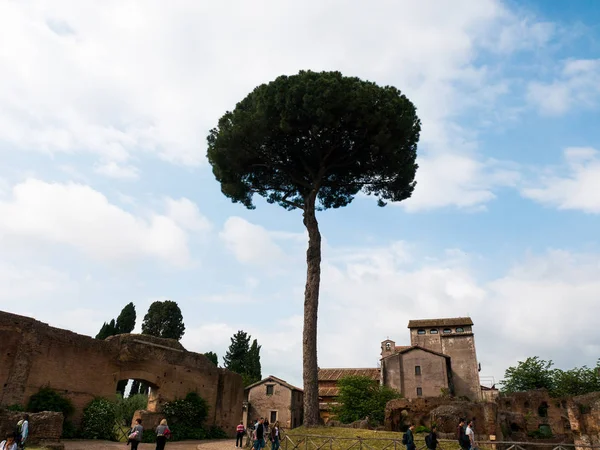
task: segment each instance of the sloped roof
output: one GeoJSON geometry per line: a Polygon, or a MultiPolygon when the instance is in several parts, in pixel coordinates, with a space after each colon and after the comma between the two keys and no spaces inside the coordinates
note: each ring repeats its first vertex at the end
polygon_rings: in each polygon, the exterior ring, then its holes
{"type": "Polygon", "coordinates": [[[339,392],[339,388],[335,387],[327,387],[323,388],[318,388],[318,393],[319,397],[334,397],[338,396],[339,392]]]}
{"type": "Polygon", "coordinates": [[[456,326],[472,326],[473,324],[471,317],[458,317],[456,318],[427,319],[417,320],[410,320],[408,324],[408,328],[422,328],[433,327],[456,326]]]}
{"type": "Polygon", "coordinates": [[[411,352],[409,351],[417,350],[421,350],[435,355],[449,359],[450,359],[450,356],[434,351],[430,349],[419,346],[411,346],[409,347],[408,347],[403,350],[397,352],[393,355],[389,355],[384,359],[390,358],[396,355],[405,354],[411,352]]]}
{"type": "Polygon", "coordinates": [[[400,352],[407,349],[411,347],[412,346],[395,346],[395,352],[400,352]]]}
{"type": "Polygon", "coordinates": [[[284,380],[278,378],[274,376],[271,375],[269,376],[244,388],[247,390],[262,384],[270,381],[275,382],[288,388],[292,390],[303,392],[303,390],[288,383],[284,380]]]}
{"type": "Polygon", "coordinates": [[[371,378],[375,380],[379,380],[380,374],[380,370],[377,368],[328,368],[322,369],[320,368],[318,372],[318,380],[326,381],[336,381],[344,377],[349,376],[366,376],[371,378]]]}

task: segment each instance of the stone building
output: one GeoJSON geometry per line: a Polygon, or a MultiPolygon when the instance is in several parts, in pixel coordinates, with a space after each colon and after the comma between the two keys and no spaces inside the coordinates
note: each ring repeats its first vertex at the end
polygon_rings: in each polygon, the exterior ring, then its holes
{"type": "Polygon", "coordinates": [[[335,405],[339,390],[337,384],[340,379],[347,376],[365,376],[374,380],[374,382],[379,382],[380,378],[380,372],[378,368],[330,368],[322,369],[320,368],[318,372],[318,384],[319,406],[321,418],[326,421],[331,417],[331,407],[335,405]]]}
{"type": "Polygon", "coordinates": [[[244,406],[243,421],[246,426],[254,422],[255,419],[262,417],[268,419],[270,423],[274,423],[279,420],[280,425],[286,429],[291,429],[302,425],[303,421],[303,390],[292,385],[283,380],[272,375],[245,388],[245,401],[244,406]]]}
{"type": "Polygon", "coordinates": [[[410,346],[397,347],[394,341],[388,339],[381,342],[381,382],[400,391],[405,398],[432,397],[450,395],[474,401],[482,398],[479,374],[480,367],[477,361],[472,320],[468,317],[455,318],[416,320],[409,321],[408,327],[410,331],[410,346]]]}
{"type": "MultiPolygon", "coordinates": [[[[451,395],[475,401],[483,398],[473,332],[473,323],[470,317],[417,320],[409,320],[410,345],[397,346],[394,340],[387,339],[381,342],[380,368],[346,369],[319,369],[319,395],[321,417],[326,421],[331,416],[331,406],[335,403],[338,392],[337,383],[339,379],[349,375],[362,375],[367,376],[401,392],[406,399],[438,397],[451,395]]],[[[494,389],[487,388],[485,395],[491,398],[498,392],[494,389]]]]}

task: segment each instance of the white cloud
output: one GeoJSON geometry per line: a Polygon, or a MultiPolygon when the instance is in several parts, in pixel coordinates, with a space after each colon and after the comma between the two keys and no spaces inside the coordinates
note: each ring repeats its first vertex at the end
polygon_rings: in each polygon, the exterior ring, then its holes
{"type": "Polygon", "coordinates": [[[567,166],[561,170],[549,168],[542,172],[537,179],[522,189],[522,195],[546,205],[565,210],[578,210],[595,214],[600,213],[600,152],[590,147],[574,147],[565,149],[564,156],[567,166]]]}
{"type": "Polygon", "coordinates": [[[551,115],[562,115],[573,109],[596,107],[600,98],[600,59],[593,60],[589,59],[572,59],[564,62],[560,71],[552,82],[533,82],[528,85],[528,100],[544,114],[551,115]]]}
{"type": "Polygon", "coordinates": [[[130,180],[135,180],[139,178],[139,170],[135,167],[131,165],[120,165],[113,161],[105,163],[96,165],[95,172],[108,177],[117,179],[130,180]]]}
{"type": "Polygon", "coordinates": [[[408,212],[412,212],[450,206],[458,208],[473,208],[478,209],[496,197],[494,191],[500,186],[513,186],[519,178],[518,168],[495,161],[481,162],[472,157],[455,154],[443,154],[438,156],[418,158],[419,167],[416,178],[417,186],[411,198],[398,204],[404,207],[408,212]]]}
{"type": "Polygon", "coordinates": [[[166,202],[166,215],[183,228],[190,231],[204,233],[210,231],[212,226],[208,219],[201,214],[196,204],[187,198],[180,198],[178,201],[167,197],[166,202]]]}
{"type": "MultiPolygon", "coordinates": [[[[481,51],[512,51],[545,43],[553,34],[553,25],[512,14],[499,0],[459,0],[448,4],[432,0],[414,0],[397,3],[388,1],[370,7],[366,15],[363,1],[309,0],[300,5],[272,0],[261,0],[252,4],[234,0],[208,3],[185,1],[167,7],[163,2],[106,1],[101,9],[91,10],[82,3],[65,0],[52,2],[51,6],[34,0],[4,3],[0,12],[0,40],[6,43],[0,54],[0,142],[20,150],[59,153],[90,152],[99,160],[96,170],[104,175],[134,180],[140,173],[130,161],[149,153],[171,162],[197,166],[205,161],[205,136],[220,116],[258,84],[301,69],[336,70],[400,87],[416,104],[423,122],[422,148],[431,162],[435,152],[474,158],[466,149],[465,132],[456,125],[456,118],[465,111],[490,109],[507,85],[488,67],[480,64],[481,51]],[[223,36],[223,24],[229,31],[223,36]]],[[[457,189],[479,205],[492,198],[486,191],[463,184],[457,189]]]]}
{"type": "Polygon", "coordinates": [[[190,211],[190,204],[184,199],[169,203],[170,214],[177,212],[179,216],[174,218],[164,215],[152,213],[146,218],[136,216],[110,203],[104,195],[88,186],[74,183],[65,184],[49,183],[34,179],[30,179],[13,187],[11,198],[0,201],[0,237],[5,236],[21,237],[32,241],[37,240],[73,247],[92,257],[104,260],[119,260],[143,257],[151,257],[178,265],[187,264],[190,259],[185,228],[198,224],[191,219],[200,220],[194,214],[185,216],[181,213],[190,211]]]}
{"type": "Polygon", "coordinates": [[[277,243],[275,243],[271,234],[263,227],[251,223],[240,217],[233,217],[227,218],[222,231],[218,234],[224,242],[226,246],[235,256],[237,260],[243,263],[250,264],[255,263],[261,265],[273,265],[284,258],[284,253],[277,243]]]}

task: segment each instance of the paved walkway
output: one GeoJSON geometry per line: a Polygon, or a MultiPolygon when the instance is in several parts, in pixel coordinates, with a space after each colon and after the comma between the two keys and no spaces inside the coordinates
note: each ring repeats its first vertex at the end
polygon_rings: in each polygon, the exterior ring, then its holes
{"type": "MultiPolygon", "coordinates": [[[[230,450],[235,448],[235,439],[227,440],[207,441],[188,441],[168,442],[166,446],[165,450],[230,450]]],[[[89,440],[63,440],[65,450],[130,450],[130,447],[124,443],[107,441],[89,440]]],[[[138,450],[155,450],[156,445],[151,443],[139,443],[138,450]]]]}

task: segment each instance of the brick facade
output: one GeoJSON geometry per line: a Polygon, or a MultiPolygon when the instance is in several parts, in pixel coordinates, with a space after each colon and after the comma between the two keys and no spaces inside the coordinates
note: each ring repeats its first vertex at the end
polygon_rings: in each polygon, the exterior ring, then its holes
{"type": "Polygon", "coordinates": [[[150,385],[148,411],[159,411],[162,402],[184,397],[189,391],[195,391],[205,399],[211,407],[208,424],[222,427],[228,434],[233,435],[241,417],[244,391],[241,375],[217,368],[203,355],[186,351],[178,341],[142,335],[120,335],[101,340],[52,327],[31,318],[0,312],[0,341],[2,345],[0,356],[0,382],[4,387],[0,395],[0,405],[8,406],[15,404],[26,405],[30,396],[44,386],[49,386],[69,398],[75,407],[73,421],[77,423],[81,419],[83,409],[95,396],[114,398],[118,380],[133,379],[144,381],[150,385]]]}

